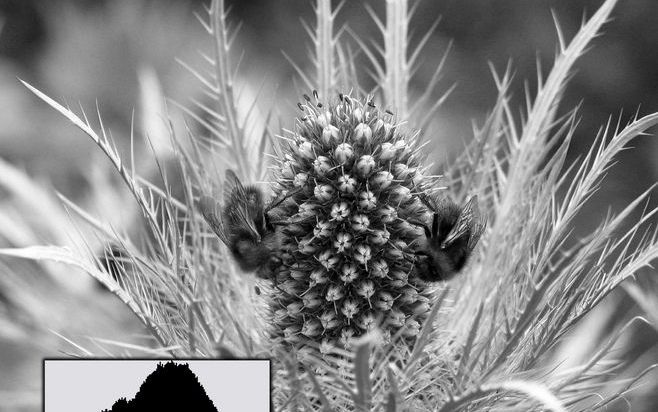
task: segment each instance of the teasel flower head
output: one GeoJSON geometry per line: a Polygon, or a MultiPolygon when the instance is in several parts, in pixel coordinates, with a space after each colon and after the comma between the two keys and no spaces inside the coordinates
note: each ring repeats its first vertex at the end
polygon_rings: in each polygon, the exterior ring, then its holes
{"type": "Polygon", "coordinates": [[[378,108],[373,103],[341,95],[333,104],[324,104],[306,95],[295,129],[284,136],[280,165],[276,168],[274,190],[277,197],[292,193],[287,199],[271,211],[285,223],[281,226],[282,264],[274,275],[274,295],[269,297],[274,335],[288,344],[301,347],[309,343],[349,347],[352,340],[378,327],[389,337],[397,335],[412,341],[429,310],[427,284],[417,278],[413,271],[415,257],[411,246],[423,233],[414,222],[426,221],[429,212],[417,194],[434,186],[432,179],[425,176],[415,136],[401,132],[394,115],[378,108]]]}

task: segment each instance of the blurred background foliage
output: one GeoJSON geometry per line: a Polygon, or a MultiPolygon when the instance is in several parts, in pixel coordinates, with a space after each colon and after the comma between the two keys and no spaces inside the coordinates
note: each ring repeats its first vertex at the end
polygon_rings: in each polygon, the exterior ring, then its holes
{"type": "MultiPolygon", "coordinates": [[[[33,175],[47,176],[63,194],[75,196],[84,192],[86,165],[97,151],[62,119],[23,90],[16,77],[40,86],[46,93],[76,106],[78,101],[89,111],[99,102],[101,114],[119,142],[129,134],[132,112],[139,105],[138,69],[146,67],[153,68],[166,96],[184,103],[199,93],[197,83],[175,60],[179,59],[193,66],[209,42],[192,13],[201,9],[204,1],[91,0],[1,0],[0,9],[3,25],[0,34],[0,80],[3,92],[0,98],[0,152],[4,159],[23,166],[33,175]]],[[[421,90],[450,42],[454,42],[444,69],[444,88],[457,83],[434,126],[435,149],[439,160],[454,155],[471,134],[471,120],[481,120],[494,101],[496,93],[488,62],[500,71],[511,61],[515,72],[514,96],[523,104],[524,82],[535,85],[537,61],[550,68],[557,42],[552,14],[554,10],[567,37],[574,33],[587,10],[594,10],[600,1],[441,0],[420,2],[414,19],[416,39],[424,34],[437,19],[441,20],[422,57],[425,62],[411,86],[421,90]]],[[[574,157],[588,147],[599,127],[622,110],[624,121],[637,111],[644,113],[655,111],[658,106],[658,34],[654,27],[658,16],[658,3],[651,0],[622,0],[603,36],[581,60],[565,97],[564,109],[582,104],[580,127],[572,149],[574,157]]],[[[281,51],[301,66],[307,64],[307,38],[299,19],[312,22],[312,5],[308,0],[231,1],[231,22],[241,25],[236,50],[245,50],[239,77],[254,94],[263,86],[264,105],[274,89],[277,97],[276,110],[283,116],[292,113],[299,93],[293,86],[294,70],[281,51]]],[[[607,203],[618,209],[656,180],[658,165],[655,160],[658,144],[649,137],[637,142],[638,150],[629,151],[617,167],[612,180],[604,189],[607,203]]],[[[346,2],[338,17],[339,24],[346,22],[364,39],[377,39],[376,27],[369,18],[363,2],[346,2]]],[[[383,5],[373,1],[371,7],[381,16],[383,5]]],[[[344,33],[342,39],[350,43],[350,33],[344,33]]],[[[357,57],[365,66],[364,56],[357,57]]]]}
{"type": "MultiPolygon", "coordinates": [[[[44,193],[53,195],[52,187],[120,227],[130,225],[136,215],[133,204],[122,193],[106,159],[89,139],[33,96],[17,80],[17,76],[76,108],[78,102],[91,114],[98,102],[100,113],[124,153],[128,153],[132,118],[136,129],[143,128],[141,116],[145,90],[156,90],[171,99],[167,107],[205,97],[196,81],[176,60],[181,60],[194,67],[200,58],[197,51],[207,49],[209,40],[192,14],[206,2],[175,0],[0,0],[0,160],[34,178],[44,193]]],[[[514,70],[513,95],[519,108],[524,102],[524,81],[534,94],[537,66],[550,67],[558,44],[552,11],[569,39],[578,28],[585,12],[595,10],[601,1],[427,0],[418,3],[412,36],[418,39],[441,18],[422,55],[423,63],[410,87],[422,92],[439,60],[452,43],[443,74],[444,89],[457,84],[429,130],[436,167],[459,152],[471,135],[472,121],[481,122],[497,94],[489,63],[501,73],[510,61],[514,70]]],[[[65,284],[42,276],[38,265],[10,260],[0,267],[1,278],[20,273],[28,286],[20,297],[0,287],[1,316],[0,339],[0,394],[26,389],[25,399],[16,395],[16,410],[37,410],[41,356],[55,354],[69,345],[49,330],[71,337],[87,335],[130,341],[142,330],[117,300],[101,291],[82,275],[65,284]]],[[[654,0],[622,0],[591,51],[576,63],[577,72],[567,90],[562,112],[580,104],[581,120],[569,153],[572,160],[589,149],[598,129],[612,117],[625,123],[637,112],[644,115],[658,110],[658,3],[654,0]]],[[[314,21],[310,0],[232,0],[230,22],[241,27],[233,50],[245,50],[237,77],[244,95],[260,94],[263,108],[273,107],[285,126],[291,126],[299,91],[293,67],[281,51],[302,68],[307,62],[307,36],[299,20],[314,21]]],[[[658,140],[654,136],[636,140],[635,149],[624,152],[579,225],[582,230],[591,230],[609,209],[619,210],[658,180],[658,140]]],[[[59,243],[53,221],[66,219],[21,206],[20,195],[0,185],[0,225],[25,221],[22,229],[0,230],[0,246],[59,243]]],[[[590,325],[603,332],[609,325],[643,312],[634,302],[657,313],[655,280],[640,279],[640,287],[632,286],[611,296],[590,325]]],[[[376,28],[362,2],[346,1],[338,16],[339,24],[346,23],[364,39],[378,39],[376,28]]],[[[644,351],[658,336],[650,327],[635,331],[625,351],[631,356],[648,357],[657,363],[658,355],[644,351]]],[[[156,178],[155,166],[145,142],[136,141],[137,171],[156,178]]],[[[381,17],[384,2],[371,0],[370,6],[381,17]]],[[[340,39],[353,44],[349,30],[340,39]]],[[[356,56],[357,65],[366,64],[365,56],[356,56]]]]}

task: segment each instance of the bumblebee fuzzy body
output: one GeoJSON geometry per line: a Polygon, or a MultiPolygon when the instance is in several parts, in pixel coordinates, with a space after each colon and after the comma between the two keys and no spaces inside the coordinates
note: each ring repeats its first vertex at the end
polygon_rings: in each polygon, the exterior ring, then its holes
{"type": "Polygon", "coordinates": [[[235,260],[243,271],[250,272],[256,271],[257,276],[268,279],[278,260],[275,253],[279,248],[278,238],[274,226],[270,223],[263,194],[256,186],[243,186],[233,171],[227,170],[226,175],[223,206],[213,199],[205,196],[200,199],[199,207],[206,221],[221,240],[226,244],[235,260]]]}
{"type": "Polygon", "coordinates": [[[484,229],[485,223],[479,213],[477,205],[477,197],[472,197],[462,208],[451,202],[447,202],[440,206],[432,204],[434,212],[431,227],[424,225],[425,239],[421,241],[416,249],[416,260],[415,265],[418,276],[425,281],[445,281],[452,278],[464,268],[484,229]]]}

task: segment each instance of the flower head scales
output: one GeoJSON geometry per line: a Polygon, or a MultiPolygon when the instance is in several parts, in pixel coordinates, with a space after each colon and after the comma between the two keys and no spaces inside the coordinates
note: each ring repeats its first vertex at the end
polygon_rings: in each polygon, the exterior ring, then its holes
{"type": "Polygon", "coordinates": [[[427,303],[428,286],[413,274],[415,256],[411,247],[420,235],[414,222],[423,222],[429,212],[416,194],[432,186],[432,179],[423,175],[422,161],[415,139],[402,133],[392,114],[379,110],[370,102],[343,96],[333,104],[313,103],[309,97],[301,107],[303,113],[294,130],[286,139],[281,166],[275,174],[275,195],[292,194],[289,200],[277,206],[275,213],[289,223],[280,229],[282,249],[280,269],[273,275],[276,286],[295,282],[296,287],[286,289],[276,288],[269,302],[273,324],[273,334],[291,345],[309,340],[345,346],[353,339],[379,326],[390,336],[402,331],[403,335],[412,338],[418,333],[417,323],[423,320],[429,309],[427,303]],[[306,276],[300,276],[294,268],[304,268],[306,276]],[[292,305],[299,310],[281,312],[292,305]]]}

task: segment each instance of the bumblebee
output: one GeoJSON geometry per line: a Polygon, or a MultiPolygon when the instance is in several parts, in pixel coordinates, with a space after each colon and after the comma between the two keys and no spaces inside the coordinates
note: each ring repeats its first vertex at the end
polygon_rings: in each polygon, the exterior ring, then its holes
{"type": "Polygon", "coordinates": [[[247,272],[255,272],[258,277],[269,279],[274,270],[280,263],[277,252],[280,248],[280,241],[274,225],[271,221],[268,212],[274,207],[281,203],[286,198],[276,199],[267,207],[261,190],[255,186],[243,184],[232,170],[227,170],[224,188],[224,202],[223,206],[213,198],[206,196],[201,197],[198,206],[205,220],[219,238],[228,248],[241,269],[247,272]]]}
{"type": "Polygon", "coordinates": [[[425,237],[418,245],[415,251],[416,258],[415,263],[416,272],[422,280],[433,282],[449,280],[459,273],[467,263],[486,226],[486,221],[480,214],[477,202],[477,196],[472,196],[462,208],[448,199],[440,205],[426,199],[422,199],[434,211],[431,226],[421,224],[424,230],[425,237]]]}

